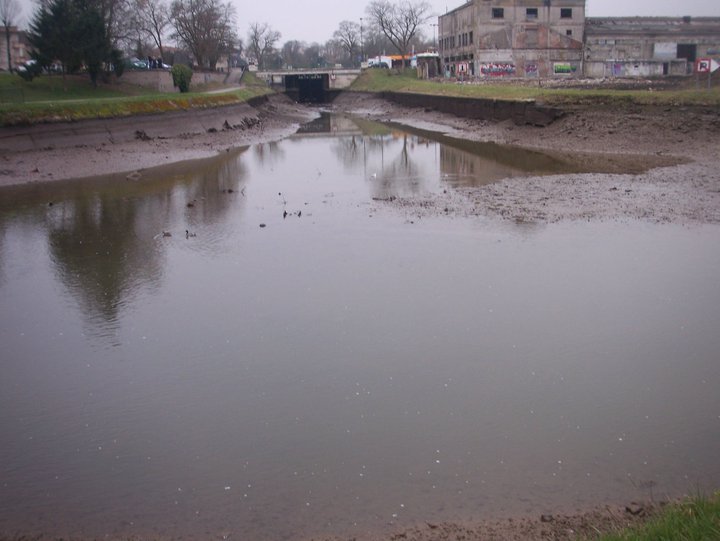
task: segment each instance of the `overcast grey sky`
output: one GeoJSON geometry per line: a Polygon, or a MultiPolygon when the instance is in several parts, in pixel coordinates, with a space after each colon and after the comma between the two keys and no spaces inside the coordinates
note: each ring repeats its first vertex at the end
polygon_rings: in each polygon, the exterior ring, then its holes
{"type": "MultiPolygon", "coordinates": [[[[250,22],[268,22],[274,28],[282,33],[281,43],[292,39],[309,42],[324,42],[332,37],[334,31],[342,20],[353,20],[359,22],[364,15],[364,9],[370,0],[356,1],[336,0],[232,0],[237,8],[238,22],[238,33],[244,40],[250,22]]],[[[681,16],[685,15],[698,16],[720,16],[720,0],[587,0],[587,16],[681,16]]],[[[465,0],[429,0],[433,13],[438,15],[462,5],[465,0]]],[[[35,5],[31,0],[19,0],[25,8],[24,13],[26,22],[30,17],[35,5]]],[[[432,27],[426,24],[425,31],[427,36],[432,37],[432,27]]]]}

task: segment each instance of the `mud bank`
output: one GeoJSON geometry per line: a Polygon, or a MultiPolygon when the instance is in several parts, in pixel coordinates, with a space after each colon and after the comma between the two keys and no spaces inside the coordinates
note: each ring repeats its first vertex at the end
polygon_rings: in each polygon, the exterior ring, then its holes
{"type": "Polygon", "coordinates": [[[443,194],[421,198],[397,199],[388,204],[404,210],[412,220],[439,214],[454,216],[488,216],[520,222],[550,223],[566,220],[641,220],[656,223],[720,223],[720,173],[716,156],[720,155],[720,111],[709,108],[654,107],[626,106],[622,108],[584,107],[569,108],[562,117],[544,127],[517,125],[511,120],[500,122],[470,119],[417,107],[405,107],[362,93],[345,93],[333,105],[333,109],[374,120],[396,122],[469,140],[520,146],[584,160],[588,159],[612,161],[616,155],[632,159],[634,166],[627,174],[570,174],[509,179],[483,187],[449,190],[443,194]]]}
{"type": "MultiPolygon", "coordinates": [[[[531,517],[516,517],[467,523],[451,522],[426,522],[410,528],[393,531],[391,526],[387,531],[361,538],[370,541],[427,541],[450,540],[479,541],[570,541],[580,539],[596,539],[599,535],[616,533],[631,528],[639,526],[656,516],[666,504],[632,502],[623,506],[604,506],[591,510],[567,514],[544,514],[531,517]]],[[[325,538],[321,536],[315,541],[352,541],[341,537],[325,538]]]]}
{"type": "MultiPolygon", "coordinates": [[[[445,194],[381,203],[399,208],[412,220],[439,214],[458,217],[485,216],[520,222],[550,223],[566,220],[641,220],[656,223],[720,223],[720,168],[716,167],[720,149],[720,111],[700,107],[578,106],[565,109],[559,118],[543,127],[517,123],[511,117],[504,121],[474,119],[438,111],[432,105],[407,107],[369,94],[345,92],[332,103],[331,110],[379,121],[392,121],[472,141],[493,142],[546,151],[581,160],[612,161],[619,155],[632,158],[633,166],[623,173],[573,174],[509,179],[484,187],[449,190],[445,194]]],[[[118,119],[0,129],[0,186],[123,173],[136,177],[146,168],[213,156],[232,147],[281,139],[319,114],[317,109],[297,105],[284,96],[278,95],[254,103],[208,110],[118,119]]]]}
{"type": "Polygon", "coordinates": [[[0,129],[0,186],[90,177],[121,173],[136,175],[144,169],[188,160],[211,157],[232,147],[281,139],[293,133],[299,125],[309,121],[317,115],[316,111],[298,106],[283,96],[277,95],[269,98],[263,97],[246,104],[209,109],[111,119],[5,128],[0,129]]]}

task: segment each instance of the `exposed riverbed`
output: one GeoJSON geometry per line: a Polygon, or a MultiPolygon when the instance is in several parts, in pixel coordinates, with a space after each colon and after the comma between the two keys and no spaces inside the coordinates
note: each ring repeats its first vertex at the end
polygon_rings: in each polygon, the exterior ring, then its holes
{"type": "MultiPolygon", "coordinates": [[[[676,497],[698,488],[717,489],[720,417],[717,321],[720,314],[717,178],[702,160],[680,156],[616,157],[605,163],[574,159],[567,148],[551,153],[472,145],[400,126],[323,117],[288,139],[215,152],[204,161],[86,180],[19,185],[0,191],[0,341],[3,345],[1,400],[0,534],[118,538],[380,538],[404,531],[414,538],[431,538],[439,528],[465,534],[494,517],[569,513],[637,499],[676,497]],[[683,185],[700,203],[683,212],[672,175],[699,170],[706,175],[683,185]],[[586,200],[571,190],[595,194],[599,211],[578,215],[586,200]],[[612,198],[637,198],[633,208],[649,208],[654,215],[636,215],[612,198]],[[658,206],[669,193],[677,213],[658,206]],[[537,208],[551,206],[556,214],[536,215],[537,208]],[[665,197],[651,188],[666,184],[665,197]]],[[[259,133],[255,127],[167,140],[144,130],[150,139],[118,144],[129,150],[204,141],[213,146],[259,133]]],[[[43,153],[27,150],[7,157],[25,162],[43,153]]]]}

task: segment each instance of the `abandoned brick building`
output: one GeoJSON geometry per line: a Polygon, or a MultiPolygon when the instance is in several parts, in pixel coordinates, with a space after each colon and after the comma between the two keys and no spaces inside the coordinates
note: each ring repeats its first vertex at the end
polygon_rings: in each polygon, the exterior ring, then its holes
{"type": "Polygon", "coordinates": [[[655,17],[595,18],[585,16],[585,0],[468,0],[465,4],[439,17],[439,51],[445,75],[456,77],[641,77],[691,74],[696,58],[720,56],[720,17],[679,18],[655,17]]]}

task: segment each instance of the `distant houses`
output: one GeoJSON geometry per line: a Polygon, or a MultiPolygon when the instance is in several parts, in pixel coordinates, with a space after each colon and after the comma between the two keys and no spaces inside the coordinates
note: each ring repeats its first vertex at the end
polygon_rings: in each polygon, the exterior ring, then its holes
{"type": "Polygon", "coordinates": [[[9,27],[10,43],[10,64],[8,67],[7,40],[7,35],[4,27],[0,25],[0,69],[7,71],[14,69],[21,65],[30,59],[30,46],[28,41],[26,32],[18,30],[18,28],[13,26],[9,27]]]}

